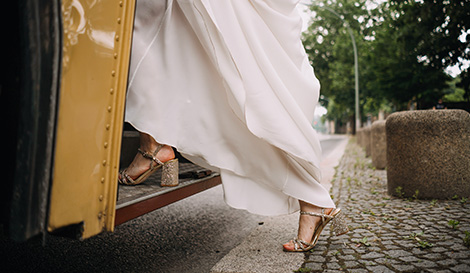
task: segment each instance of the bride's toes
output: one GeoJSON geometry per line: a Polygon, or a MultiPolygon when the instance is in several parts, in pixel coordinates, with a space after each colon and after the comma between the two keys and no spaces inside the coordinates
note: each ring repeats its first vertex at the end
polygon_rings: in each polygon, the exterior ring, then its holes
{"type": "Polygon", "coordinates": [[[295,246],[293,241],[292,240],[287,243],[283,244],[283,249],[286,251],[293,251],[295,250],[295,246]]]}

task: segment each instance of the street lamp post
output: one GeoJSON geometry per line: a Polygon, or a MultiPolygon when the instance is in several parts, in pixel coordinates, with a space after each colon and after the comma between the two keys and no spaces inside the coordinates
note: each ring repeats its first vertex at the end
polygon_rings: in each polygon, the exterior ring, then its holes
{"type": "MultiPolygon", "coordinates": [[[[347,28],[349,34],[351,38],[353,47],[354,54],[355,76],[355,120],[356,130],[360,128],[361,124],[360,120],[359,101],[359,78],[358,59],[358,55],[356,43],[353,33],[347,22],[334,10],[328,7],[322,6],[317,6],[319,7],[329,11],[339,18],[347,28]]],[[[310,5],[312,4],[308,4],[302,3],[306,5],[310,5]]]]}

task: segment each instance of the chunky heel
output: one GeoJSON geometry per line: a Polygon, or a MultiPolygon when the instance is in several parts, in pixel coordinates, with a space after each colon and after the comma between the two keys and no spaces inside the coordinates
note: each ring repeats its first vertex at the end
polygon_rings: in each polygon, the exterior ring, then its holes
{"type": "Polygon", "coordinates": [[[332,227],[334,235],[337,236],[342,235],[350,231],[346,223],[346,221],[342,212],[341,211],[333,218],[332,223],[332,227]]]}
{"type": "Polygon", "coordinates": [[[173,159],[163,164],[161,182],[161,186],[177,186],[179,182],[178,181],[178,171],[179,173],[178,166],[178,159],[173,159]]]}

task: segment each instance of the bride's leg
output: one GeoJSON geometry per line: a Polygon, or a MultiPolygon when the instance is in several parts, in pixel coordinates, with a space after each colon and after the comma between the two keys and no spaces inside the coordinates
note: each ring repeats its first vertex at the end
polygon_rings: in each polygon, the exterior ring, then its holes
{"type": "MultiPolygon", "coordinates": [[[[141,153],[137,153],[129,166],[126,170],[126,172],[132,179],[136,179],[138,177],[143,173],[149,169],[149,159],[143,157],[141,153]]],[[[145,152],[152,154],[157,148],[160,144],[155,141],[152,136],[148,134],[140,132],[140,149],[145,152]]],[[[176,157],[173,150],[170,146],[164,145],[156,155],[157,159],[164,163],[176,157]]]]}

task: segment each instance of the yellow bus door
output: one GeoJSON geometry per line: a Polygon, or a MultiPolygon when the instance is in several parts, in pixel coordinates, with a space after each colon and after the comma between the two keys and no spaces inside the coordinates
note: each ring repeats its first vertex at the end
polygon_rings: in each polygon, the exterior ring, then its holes
{"type": "Polygon", "coordinates": [[[135,0],[105,1],[63,0],[62,5],[63,36],[62,69],[58,109],[54,163],[50,201],[50,208],[47,228],[49,232],[59,231],[65,227],[76,227],[75,231],[80,238],[86,238],[106,230],[113,231],[114,223],[120,148],[131,42],[135,0]]]}

